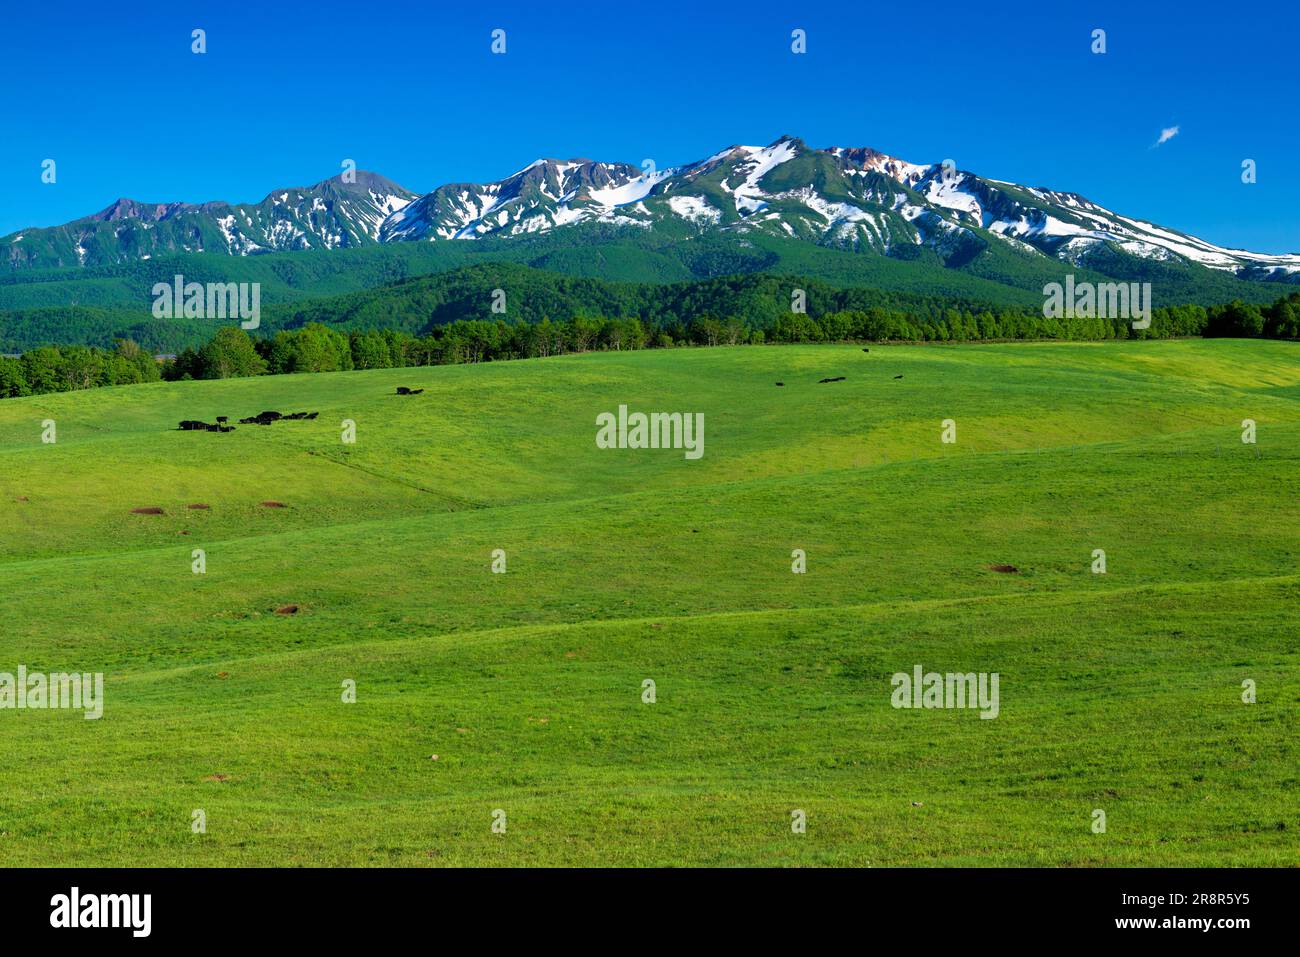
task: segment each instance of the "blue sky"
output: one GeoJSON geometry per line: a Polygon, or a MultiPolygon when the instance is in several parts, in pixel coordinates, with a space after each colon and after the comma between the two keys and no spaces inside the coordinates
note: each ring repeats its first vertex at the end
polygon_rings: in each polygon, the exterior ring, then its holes
{"type": "Polygon", "coordinates": [[[8,4],[0,28],[0,57],[7,78],[0,143],[0,233],[61,223],[101,209],[120,195],[146,201],[257,201],[276,188],[314,183],[338,172],[345,157],[421,193],[445,182],[497,180],[542,155],[671,165],[704,157],[731,143],[765,144],[788,132],[813,146],[866,145],[917,163],[944,160],[989,177],[1079,192],[1113,210],[1187,231],[1220,244],[1267,252],[1300,252],[1300,203],[1297,42],[1300,15],[1293,1],[1211,6],[1207,1],[1104,3],[1056,0],[1021,3],[746,2],[530,3],[186,2],[44,3],[8,4]],[[191,54],[191,29],[207,30],[208,53],[191,54]],[[490,53],[491,30],[507,30],[506,55],[490,53]],[[1107,30],[1107,54],[1090,53],[1092,29],[1107,30]],[[807,54],[790,53],[790,32],[807,31],[807,54]],[[41,161],[57,161],[57,184],[40,183],[41,161]],[[1258,183],[1241,184],[1241,162],[1257,161],[1258,183]],[[1179,134],[1153,149],[1162,129],[1176,126],[1179,134]]]}

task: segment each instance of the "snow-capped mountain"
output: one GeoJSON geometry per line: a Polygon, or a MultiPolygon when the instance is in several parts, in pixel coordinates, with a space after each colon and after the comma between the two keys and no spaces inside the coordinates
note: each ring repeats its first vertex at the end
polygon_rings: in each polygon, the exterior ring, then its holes
{"type": "Polygon", "coordinates": [[[585,224],[685,237],[705,232],[738,236],[765,233],[830,247],[905,258],[930,249],[948,266],[963,266],[997,245],[1112,274],[1123,273],[1143,260],[1200,265],[1251,279],[1300,280],[1300,255],[1268,255],[1228,249],[1146,221],[1117,214],[1074,193],[1023,186],[976,175],[947,163],[915,164],[866,148],[812,149],[796,138],[784,137],[767,146],[732,146],[698,162],[662,170],[580,159],[540,159],[499,182],[447,184],[421,197],[373,173],[357,172],[355,184],[336,177],[311,187],[276,190],[259,204],[145,204],[123,199],[93,216],[56,228],[26,230],[0,240],[0,249],[13,267],[115,263],[188,250],[244,256],[274,251],[420,241],[440,242],[533,236],[585,224]]]}
{"type": "Polygon", "coordinates": [[[667,174],[643,175],[636,167],[583,160],[538,160],[506,179],[489,184],[451,184],[442,186],[389,217],[381,229],[380,240],[473,239],[488,235],[516,235],[539,232],[592,219],[613,223],[646,224],[645,211],[636,208],[637,201],[649,193],[667,174]]]}
{"type": "Polygon", "coordinates": [[[358,171],[352,183],[338,176],[309,187],[278,189],[257,204],[202,203],[145,203],[121,198],[99,212],[56,228],[23,230],[0,241],[12,266],[59,266],[98,265],[145,259],[182,252],[208,252],[242,256],[277,251],[358,246],[377,242],[383,222],[418,196],[379,175],[358,171]]]}

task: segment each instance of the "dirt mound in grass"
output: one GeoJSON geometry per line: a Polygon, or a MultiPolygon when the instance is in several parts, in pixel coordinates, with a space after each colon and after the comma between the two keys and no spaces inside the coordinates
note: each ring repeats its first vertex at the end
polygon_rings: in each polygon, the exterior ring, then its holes
{"type": "Polygon", "coordinates": [[[273,508],[277,509],[289,507],[284,503],[273,500],[260,501],[260,505],[267,508],[273,508]]]}
{"type": "Polygon", "coordinates": [[[297,614],[299,610],[299,606],[296,604],[287,604],[276,609],[274,614],[287,616],[297,614]]]}
{"type": "Polygon", "coordinates": [[[210,505],[203,503],[195,503],[185,506],[191,510],[206,510],[210,509],[210,505]]]}
{"type": "Polygon", "coordinates": [[[163,509],[158,507],[143,507],[141,508],[136,508],[131,510],[132,514],[151,515],[164,515],[165,513],[163,509]]]}
{"type": "Polygon", "coordinates": [[[994,564],[987,566],[989,570],[1001,573],[1019,573],[1019,570],[1016,566],[1008,564],[994,564]]]}

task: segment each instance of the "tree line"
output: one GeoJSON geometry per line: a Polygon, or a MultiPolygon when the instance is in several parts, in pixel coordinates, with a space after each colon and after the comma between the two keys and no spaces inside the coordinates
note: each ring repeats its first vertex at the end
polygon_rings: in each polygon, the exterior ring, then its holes
{"type": "Polygon", "coordinates": [[[1193,304],[1153,309],[1149,329],[1133,329],[1130,320],[1094,318],[1052,319],[1030,310],[950,308],[925,312],[882,306],[811,313],[785,312],[765,327],[740,317],[702,314],[685,321],[675,317],[653,324],[634,318],[577,317],[536,321],[458,320],[435,325],[424,336],[393,328],[346,331],[315,321],[255,338],[236,326],[220,327],[208,341],[161,362],[131,339],[118,340],[111,349],[83,346],[45,346],[0,359],[0,398],[154,381],[227,378],[247,376],[467,363],[543,357],[588,351],[809,342],[941,342],[1142,339],[1201,336],[1300,339],[1300,291],[1263,306],[1239,301],[1207,307],[1193,304]]]}

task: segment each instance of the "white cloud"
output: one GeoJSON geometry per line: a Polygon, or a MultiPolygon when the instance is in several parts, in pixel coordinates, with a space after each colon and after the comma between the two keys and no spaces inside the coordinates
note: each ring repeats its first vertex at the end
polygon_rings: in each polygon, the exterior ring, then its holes
{"type": "Polygon", "coordinates": [[[1153,147],[1161,145],[1178,135],[1180,131],[1180,127],[1177,125],[1162,129],[1159,138],[1153,147]]]}

